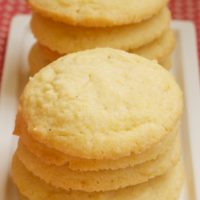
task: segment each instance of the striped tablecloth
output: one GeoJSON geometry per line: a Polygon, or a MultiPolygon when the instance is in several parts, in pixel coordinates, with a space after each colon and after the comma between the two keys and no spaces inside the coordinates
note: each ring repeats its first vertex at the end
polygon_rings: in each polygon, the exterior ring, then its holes
{"type": "MultiPolygon", "coordinates": [[[[7,41],[9,28],[12,17],[17,14],[21,13],[25,14],[30,12],[30,10],[25,0],[0,0],[0,82],[3,69],[4,58],[6,49],[6,45],[7,41]]],[[[172,15],[174,19],[188,20],[192,20],[195,23],[197,32],[198,49],[199,61],[200,59],[200,0],[171,0],[169,6],[172,12],[172,15]]]]}

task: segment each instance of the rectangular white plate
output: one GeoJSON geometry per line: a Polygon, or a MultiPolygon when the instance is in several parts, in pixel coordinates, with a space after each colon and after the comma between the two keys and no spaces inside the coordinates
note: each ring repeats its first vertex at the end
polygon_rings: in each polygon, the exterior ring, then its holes
{"type": "MultiPolygon", "coordinates": [[[[184,191],[182,193],[180,200],[200,200],[200,132],[200,96],[199,77],[196,41],[195,29],[192,23],[188,22],[174,21],[172,25],[176,32],[177,40],[177,47],[174,54],[174,68],[173,72],[176,78],[183,90],[185,95],[185,110],[183,118],[181,137],[182,139],[182,144],[183,156],[186,178],[184,191]]],[[[10,166],[13,153],[16,147],[17,138],[11,134],[13,130],[19,95],[28,79],[28,72],[27,55],[31,45],[33,44],[34,40],[29,27],[30,16],[21,15],[14,18],[11,25],[8,43],[1,88],[0,101],[0,200],[17,200],[16,190],[15,189],[10,178],[10,166]]]]}

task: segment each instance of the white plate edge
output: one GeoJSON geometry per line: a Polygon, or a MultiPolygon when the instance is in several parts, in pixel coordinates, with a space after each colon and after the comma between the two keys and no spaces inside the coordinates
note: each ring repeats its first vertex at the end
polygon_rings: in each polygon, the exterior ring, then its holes
{"type": "Polygon", "coordinates": [[[181,49],[182,57],[184,65],[183,74],[184,79],[183,84],[184,89],[185,93],[184,98],[185,96],[185,112],[187,112],[187,117],[188,127],[190,132],[189,137],[190,141],[192,166],[194,175],[193,179],[194,181],[195,196],[197,200],[200,199],[200,188],[199,190],[200,184],[200,145],[199,141],[200,127],[200,84],[198,56],[196,31],[193,23],[189,21],[174,21],[172,27],[179,30],[180,41],[185,41],[181,43],[182,47],[181,49]],[[192,60],[194,65],[190,66],[192,60]],[[188,39],[188,35],[193,37],[189,38],[188,39]],[[184,67],[188,65],[190,67],[184,67]],[[190,52],[190,55],[187,53],[190,52]]]}
{"type": "MultiPolygon", "coordinates": [[[[21,24],[21,21],[27,22],[28,20],[27,15],[16,15],[12,20],[10,26],[10,31],[8,35],[8,41],[6,49],[5,59],[4,62],[4,66],[10,66],[8,67],[4,67],[3,69],[1,85],[0,98],[0,130],[1,138],[4,137],[3,139],[0,139],[0,159],[4,160],[4,162],[1,162],[1,169],[3,169],[0,174],[0,189],[4,191],[6,190],[8,178],[8,174],[10,169],[8,167],[11,161],[11,145],[13,138],[12,134],[4,134],[4,129],[6,133],[8,132],[8,126],[5,124],[13,124],[16,116],[12,113],[8,112],[6,108],[8,108],[12,111],[16,109],[18,102],[17,97],[19,79],[18,75],[10,77],[12,73],[13,74],[18,74],[19,69],[21,61],[21,50],[15,52],[13,46],[13,40],[15,45],[20,48],[22,43],[23,37],[24,28],[25,24],[21,24]],[[13,66],[13,62],[9,58],[12,57],[16,62],[16,66],[13,66]],[[12,98],[7,97],[6,93],[12,94],[12,98]],[[18,40],[14,40],[15,37],[18,40]]],[[[4,192],[0,192],[0,198],[1,200],[5,199],[6,193],[4,192]]],[[[10,133],[12,133],[13,126],[10,129],[10,133]]]]}

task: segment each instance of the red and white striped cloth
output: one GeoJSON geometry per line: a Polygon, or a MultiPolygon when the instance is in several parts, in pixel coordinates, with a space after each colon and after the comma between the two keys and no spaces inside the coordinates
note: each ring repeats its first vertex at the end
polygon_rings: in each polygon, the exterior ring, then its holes
{"type": "Polygon", "coordinates": [[[188,20],[193,21],[196,27],[197,35],[198,50],[199,60],[200,62],[200,0],[171,0],[169,6],[172,12],[173,19],[186,20],[188,20]]]}
{"type": "MultiPolygon", "coordinates": [[[[20,13],[27,14],[25,13],[30,13],[30,10],[25,0],[0,0],[0,80],[1,82],[1,78],[3,69],[4,58],[6,49],[6,45],[7,41],[10,22],[13,16],[20,13]]],[[[200,60],[200,0],[171,0],[169,6],[172,12],[173,19],[191,20],[195,23],[197,32],[199,60],[200,60]]]]}

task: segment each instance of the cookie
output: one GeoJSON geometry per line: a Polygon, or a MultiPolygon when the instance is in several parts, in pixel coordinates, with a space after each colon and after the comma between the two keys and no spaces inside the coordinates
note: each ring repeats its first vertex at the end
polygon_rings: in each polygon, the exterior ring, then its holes
{"type": "Polygon", "coordinates": [[[39,52],[40,50],[42,54],[46,59],[47,59],[52,62],[61,57],[65,55],[66,54],[59,54],[58,52],[54,51],[53,51],[47,47],[44,47],[46,46],[39,44],[41,43],[37,43],[38,48],[40,48],[39,52]]]}
{"type": "Polygon", "coordinates": [[[180,119],[183,107],[183,100],[182,93],[173,76],[154,61],[148,60],[142,57],[119,50],[108,48],[100,48],[72,54],[62,57],[41,70],[27,84],[20,99],[19,112],[21,112],[29,134],[36,140],[48,146],[71,156],[90,159],[117,159],[123,157],[128,156],[132,153],[138,154],[151,147],[159,141],[166,135],[172,133],[173,129],[180,119]]]}
{"type": "MultiPolygon", "coordinates": [[[[52,62],[61,57],[65,55],[58,54],[57,52],[52,51],[49,49],[41,45],[38,44],[40,43],[37,43],[33,45],[29,54],[29,67],[30,75],[32,76],[38,72],[41,69],[52,62]],[[36,51],[38,52],[35,52],[36,51]]],[[[166,69],[168,70],[170,69],[172,65],[171,56],[170,56],[162,58],[158,63],[166,69]]],[[[154,61],[157,58],[153,58],[154,61]]],[[[150,53],[151,55],[151,52],[150,53]]]]}
{"type": "MultiPolygon", "coordinates": [[[[175,37],[174,32],[170,29],[168,29],[158,38],[148,44],[141,47],[137,49],[131,50],[128,52],[137,54],[152,60],[154,59],[160,61],[158,62],[165,60],[162,58],[166,58],[173,50],[175,46],[175,37]]],[[[50,61],[53,61],[64,55],[65,54],[59,54],[59,53],[48,48],[40,44],[36,44],[39,46],[40,50],[45,58],[50,61]]]]}
{"type": "Polygon", "coordinates": [[[160,63],[167,57],[171,54],[175,47],[175,36],[173,31],[169,29],[170,30],[165,31],[163,35],[154,41],[138,49],[132,50],[129,52],[134,53],[140,55],[152,60],[155,59],[160,63]]]}
{"type": "Polygon", "coordinates": [[[43,53],[39,47],[39,46],[37,43],[33,45],[29,53],[28,59],[29,65],[29,71],[31,76],[32,76],[36,73],[42,68],[49,64],[51,62],[47,59],[46,59],[43,53]]]}
{"type": "Polygon", "coordinates": [[[27,200],[29,199],[25,197],[21,194],[17,195],[19,196],[19,200],[27,200]]]}
{"type": "Polygon", "coordinates": [[[67,200],[65,199],[72,200],[80,200],[80,196],[82,200],[89,200],[93,199],[100,200],[102,199],[107,200],[113,199],[118,200],[153,200],[157,199],[161,200],[177,200],[181,189],[183,184],[183,172],[180,163],[175,167],[171,169],[164,175],[153,179],[148,182],[139,185],[113,191],[105,192],[97,192],[91,193],[76,191],[71,191],[69,192],[61,189],[57,189],[46,183],[40,179],[36,177],[26,169],[16,156],[15,156],[13,160],[12,169],[12,176],[14,181],[21,193],[25,196],[30,200],[67,200]]]}
{"type": "Polygon", "coordinates": [[[67,24],[82,26],[100,27],[111,26],[116,26],[133,23],[139,22],[148,18],[152,16],[167,5],[168,0],[142,0],[138,2],[137,0],[128,0],[122,1],[118,0],[113,1],[81,0],[56,0],[52,1],[46,0],[41,1],[39,0],[30,0],[28,1],[33,9],[34,10],[45,16],[47,16],[55,20],[64,22],[67,24]]]}
{"type": "Polygon", "coordinates": [[[173,133],[166,136],[160,141],[152,147],[143,152],[139,154],[131,154],[130,156],[115,160],[110,160],[106,159],[102,160],[88,159],[83,159],[75,157],[72,157],[61,152],[43,145],[32,138],[27,132],[28,131],[23,131],[20,138],[21,142],[25,145],[28,150],[39,158],[44,162],[49,165],[58,165],[58,166],[66,164],[68,165],[69,169],[73,170],[86,171],[96,171],[104,169],[119,169],[128,167],[132,167],[138,164],[139,164],[155,159],[160,155],[161,155],[167,151],[172,145],[177,134],[178,129],[178,125],[174,130],[173,133]]]}
{"type": "MultiPolygon", "coordinates": [[[[130,50],[131,53],[134,53],[142,56],[152,60],[156,60],[163,66],[167,69],[169,69],[171,65],[170,62],[170,58],[168,58],[170,54],[171,54],[175,47],[175,37],[174,32],[170,29],[166,31],[165,31],[162,36],[158,38],[152,42],[139,48],[134,50],[130,50]]],[[[55,51],[53,51],[43,45],[37,44],[38,51],[40,51],[41,56],[50,61],[49,62],[49,63],[55,60],[64,55],[60,54],[55,51]]]]}
{"type": "Polygon", "coordinates": [[[164,60],[160,62],[160,66],[161,65],[165,68],[169,70],[171,69],[172,65],[172,56],[170,56],[164,59],[164,60]]]}
{"type": "Polygon", "coordinates": [[[53,51],[56,51],[60,54],[65,54],[82,50],[95,48],[98,47],[108,47],[117,48],[125,50],[133,49],[138,48],[152,41],[160,36],[169,26],[170,18],[170,14],[169,9],[165,8],[155,16],[146,21],[140,23],[123,26],[107,28],[93,28],[77,27],[69,26],[65,24],[56,22],[47,18],[43,17],[38,14],[34,13],[31,21],[31,25],[32,31],[38,41],[43,45],[47,47],[53,51]]]}
{"type": "Polygon", "coordinates": [[[179,143],[178,138],[171,148],[165,153],[154,160],[149,161],[133,167],[129,167],[124,169],[114,170],[103,170],[95,172],[85,172],[73,171],[69,169],[68,165],[59,166],[49,165],[46,164],[39,159],[30,152],[28,150],[22,143],[19,143],[17,151],[17,156],[27,169],[40,178],[46,182],[52,185],[57,188],[62,188],[66,190],[78,190],[90,192],[99,191],[105,191],[114,190],[125,187],[142,183],[147,181],[150,179],[163,174],[177,163],[179,159],[180,155],[180,147],[179,143]]]}

